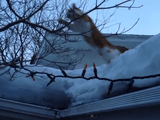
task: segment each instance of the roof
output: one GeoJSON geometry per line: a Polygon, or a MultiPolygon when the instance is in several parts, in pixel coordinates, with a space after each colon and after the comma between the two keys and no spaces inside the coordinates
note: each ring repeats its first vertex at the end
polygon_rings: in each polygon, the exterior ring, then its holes
{"type": "Polygon", "coordinates": [[[122,95],[114,97],[99,101],[91,103],[84,105],[83,105],[68,109],[62,111],[61,114],[62,116],[66,117],[78,115],[99,113],[102,112],[108,112],[117,110],[130,109],[138,107],[149,106],[156,105],[160,105],[160,86],[155,87],[151,88],[150,88],[143,90],[135,92],[122,95]]]}
{"type": "Polygon", "coordinates": [[[72,116],[76,116],[81,115],[81,116],[86,115],[105,112],[104,116],[107,112],[127,109],[140,108],[146,106],[149,108],[149,106],[158,105],[160,105],[160,86],[155,86],[157,87],[154,87],[139,91],[122,95],[110,98],[96,102],[91,103],[75,107],[60,111],[52,110],[49,108],[35,105],[18,102],[16,101],[8,100],[0,98],[0,115],[1,115],[14,118],[28,120],[28,119],[33,120],[38,119],[38,120],[42,119],[42,120],[46,119],[47,120],[51,119],[64,117],[68,117],[72,118],[72,116]],[[54,113],[59,113],[59,115],[57,114],[54,113]]]}
{"type": "MultiPolygon", "coordinates": [[[[68,32],[70,33],[65,33],[61,35],[49,33],[46,34],[47,39],[52,43],[54,41],[56,41],[56,43],[59,44],[57,41],[64,40],[63,42],[66,41],[70,41],[65,43],[65,46],[70,47],[74,49],[81,50],[91,50],[91,47],[84,41],[82,36],[78,33],[72,32],[68,32]],[[75,41],[77,42],[74,42],[75,41]]],[[[106,36],[106,37],[112,44],[117,45],[124,46],[128,48],[133,48],[139,44],[143,42],[152,36],[153,35],[140,35],[126,34],[122,34],[118,35],[106,34],[105,32],[104,36],[106,36]]]]}

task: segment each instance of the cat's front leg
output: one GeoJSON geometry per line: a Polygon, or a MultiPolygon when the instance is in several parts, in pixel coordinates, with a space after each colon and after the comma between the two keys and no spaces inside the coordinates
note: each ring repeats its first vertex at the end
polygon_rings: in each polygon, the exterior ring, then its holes
{"type": "Polygon", "coordinates": [[[58,20],[59,23],[64,25],[68,25],[69,23],[61,18],[59,19],[58,20]]]}
{"type": "Polygon", "coordinates": [[[77,28],[74,23],[71,24],[63,19],[59,18],[61,19],[58,19],[58,21],[59,23],[64,25],[70,29],[71,31],[76,32],[77,30],[77,28]]]}

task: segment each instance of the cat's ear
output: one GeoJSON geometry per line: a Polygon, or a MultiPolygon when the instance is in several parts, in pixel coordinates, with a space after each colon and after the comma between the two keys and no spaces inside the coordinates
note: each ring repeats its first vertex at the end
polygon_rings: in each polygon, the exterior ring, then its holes
{"type": "Polygon", "coordinates": [[[79,15],[82,15],[83,13],[78,7],[77,8],[75,3],[73,3],[72,6],[73,10],[79,15]]]}
{"type": "Polygon", "coordinates": [[[73,9],[79,9],[77,8],[75,3],[72,4],[73,9]]]}

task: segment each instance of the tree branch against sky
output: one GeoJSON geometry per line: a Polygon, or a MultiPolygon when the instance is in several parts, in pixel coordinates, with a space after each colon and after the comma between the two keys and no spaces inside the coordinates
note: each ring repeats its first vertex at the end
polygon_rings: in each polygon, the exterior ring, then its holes
{"type": "MultiPolygon", "coordinates": [[[[40,47],[42,47],[42,41],[45,40],[50,46],[53,52],[58,55],[61,53],[68,52],[70,48],[63,47],[58,48],[49,42],[46,37],[46,33],[53,33],[60,36],[65,37],[59,33],[68,29],[63,29],[67,26],[62,26],[58,24],[58,18],[65,18],[66,11],[70,6],[72,1],[66,0],[67,1],[62,0],[56,1],[58,0],[40,0],[42,1],[36,0],[29,0],[25,1],[19,0],[6,0],[4,1],[0,1],[0,39],[0,47],[1,45],[0,52],[1,55],[0,60],[0,65],[9,66],[15,68],[17,67],[23,69],[27,62],[31,62],[31,55],[36,54],[40,47]]],[[[126,9],[136,9],[143,6],[134,6],[135,0],[125,0],[110,6],[107,6],[108,0],[95,0],[95,2],[90,5],[90,1],[81,0],[74,3],[78,5],[77,6],[84,9],[84,14],[90,14],[97,11],[97,19],[95,21],[100,28],[100,29],[107,28],[109,20],[113,15],[114,17],[114,12],[109,15],[107,13],[105,16],[101,17],[102,14],[98,14],[97,10],[98,11],[104,11],[103,13],[111,9],[121,9],[119,8],[126,9]]],[[[125,33],[127,30],[120,31],[119,28],[115,34],[125,33]]],[[[49,54],[49,52],[44,55],[35,59],[44,59],[45,56],[49,54]]],[[[136,25],[133,23],[128,30],[129,30],[136,25]]],[[[52,59],[52,63],[57,64],[52,59]]],[[[65,40],[69,42],[74,42],[69,40],[65,40]]],[[[80,61],[77,59],[77,63],[80,61]]],[[[74,60],[73,64],[76,64],[74,60]]],[[[70,21],[69,24],[72,22],[74,21],[70,21]]],[[[117,25],[120,27],[120,24],[117,25]]],[[[69,63],[67,64],[71,64],[73,63],[69,63]]],[[[134,22],[137,23],[137,21],[134,22]]]]}

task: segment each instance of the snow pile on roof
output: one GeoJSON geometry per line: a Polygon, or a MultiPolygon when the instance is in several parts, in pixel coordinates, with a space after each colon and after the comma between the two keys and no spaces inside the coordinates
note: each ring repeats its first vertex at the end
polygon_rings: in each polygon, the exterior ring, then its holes
{"type": "MultiPolygon", "coordinates": [[[[106,98],[110,82],[106,81],[97,80],[97,79],[87,81],[83,79],[79,79],[59,78],[55,79],[55,82],[46,87],[47,83],[50,81],[47,75],[39,74],[35,74],[35,81],[30,77],[25,78],[28,72],[24,70],[20,71],[24,73],[16,73],[14,81],[9,81],[10,75],[11,73],[8,72],[0,76],[0,96],[6,99],[10,99],[29,103],[42,105],[51,107],[61,109],[67,108],[69,106],[73,106],[87,103],[95,101],[106,98]]],[[[111,61],[110,65],[103,65],[97,67],[99,77],[103,77],[113,79],[125,78],[129,78],[135,76],[142,76],[160,73],[160,64],[159,66],[160,58],[160,34],[159,34],[152,37],[146,41],[135,48],[128,51],[111,61]]],[[[144,87],[148,87],[160,84],[160,77],[147,79],[139,80],[135,80],[133,86],[134,87],[139,88],[144,87]]],[[[110,94],[110,96],[118,95],[126,92],[129,82],[116,82],[113,84],[113,88],[110,94]]],[[[50,73],[56,75],[62,75],[60,70],[42,66],[29,66],[28,69],[35,71],[45,72],[50,73]]],[[[67,75],[77,76],[81,75],[82,69],[80,70],[70,70],[66,71],[67,75]]],[[[89,77],[94,76],[93,67],[87,69],[85,77],[89,77]]],[[[10,68],[7,68],[0,71],[1,73],[10,68]]],[[[12,68],[10,71],[11,72],[15,71],[12,68]]]]}

